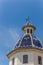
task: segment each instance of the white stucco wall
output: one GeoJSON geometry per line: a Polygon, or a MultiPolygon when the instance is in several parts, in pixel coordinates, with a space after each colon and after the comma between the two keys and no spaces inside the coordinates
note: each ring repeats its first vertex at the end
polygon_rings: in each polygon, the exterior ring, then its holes
{"type": "MultiPolygon", "coordinates": [[[[43,58],[43,54],[42,53],[38,53],[37,51],[37,53],[33,51],[30,51],[26,52],[18,52],[10,58],[10,60],[9,65],[12,65],[12,58],[16,59],[14,61],[14,65],[38,65],[38,56],[41,56],[43,58]],[[23,64],[23,55],[28,55],[28,64],[23,64]]],[[[42,60],[42,65],[43,65],[43,59],[42,60]]]]}
{"type": "Polygon", "coordinates": [[[15,60],[14,61],[14,65],[34,65],[33,53],[34,52],[31,51],[27,52],[19,52],[11,57],[10,60],[10,61],[9,65],[12,65],[12,63],[11,59],[14,58],[15,60]],[[28,64],[23,64],[23,55],[28,55],[28,64]]]}

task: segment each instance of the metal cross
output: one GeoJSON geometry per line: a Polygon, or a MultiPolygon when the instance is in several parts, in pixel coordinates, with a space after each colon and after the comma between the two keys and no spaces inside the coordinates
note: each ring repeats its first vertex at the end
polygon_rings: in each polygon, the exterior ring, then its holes
{"type": "Polygon", "coordinates": [[[30,24],[30,17],[28,16],[26,20],[26,22],[29,22],[30,24]]]}

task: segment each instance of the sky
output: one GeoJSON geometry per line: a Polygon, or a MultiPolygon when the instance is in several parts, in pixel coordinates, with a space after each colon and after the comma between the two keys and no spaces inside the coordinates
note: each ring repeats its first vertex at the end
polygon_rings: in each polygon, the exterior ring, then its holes
{"type": "Polygon", "coordinates": [[[7,55],[7,53],[11,51],[13,49],[14,49],[15,46],[17,42],[23,35],[22,26],[26,24],[27,22],[26,23],[26,19],[29,15],[30,19],[30,21],[35,27],[36,25],[36,28],[35,35],[38,36],[42,43],[43,45],[43,0],[0,0],[0,65],[8,65],[9,64],[9,60],[6,55],[7,55]]]}

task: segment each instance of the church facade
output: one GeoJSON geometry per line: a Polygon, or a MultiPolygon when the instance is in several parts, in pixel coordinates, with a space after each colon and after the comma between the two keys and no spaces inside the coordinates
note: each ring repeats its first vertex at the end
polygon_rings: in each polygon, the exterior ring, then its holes
{"type": "Polygon", "coordinates": [[[7,56],[9,59],[9,65],[43,65],[43,47],[39,39],[34,35],[34,31],[36,30],[36,27],[29,23],[26,24],[26,25],[22,27],[23,32],[24,30],[24,35],[23,36],[18,42],[13,50],[7,54],[7,56]]]}

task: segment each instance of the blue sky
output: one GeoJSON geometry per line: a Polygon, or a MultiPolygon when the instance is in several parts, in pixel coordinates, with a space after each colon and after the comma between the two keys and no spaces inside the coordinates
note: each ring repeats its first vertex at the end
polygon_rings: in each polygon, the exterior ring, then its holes
{"type": "Polygon", "coordinates": [[[17,42],[20,38],[21,36],[22,38],[23,33],[22,29],[21,31],[22,26],[26,24],[25,18],[26,19],[29,15],[31,19],[30,21],[32,24],[36,26],[37,30],[35,31],[35,35],[39,37],[42,42],[43,45],[43,0],[0,0],[0,64],[3,65],[8,65],[9,60],[6,56],[7,53],[12,50],[17,42]]]}

